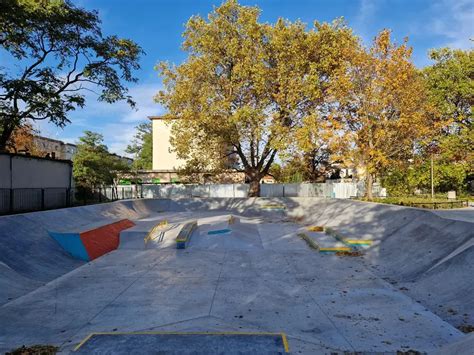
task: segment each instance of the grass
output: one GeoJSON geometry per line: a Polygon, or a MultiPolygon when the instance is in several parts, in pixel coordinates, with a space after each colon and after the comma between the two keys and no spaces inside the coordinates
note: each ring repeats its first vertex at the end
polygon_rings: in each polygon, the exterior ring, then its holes
{"type": "MultiPolygon", "coordinates": [[[[448,200],[445,195],[438,195],[433,199],[431,199],[431,196],[406,196],[396,197],[378,198],[374,198],[370,201],[373,202],[396,205],[432,209],[450,209],[455,208],[466,207],[467,205],[468,198],[462,198],[455,200],[448,200]]],[[[364,201],[369,201],[368,199],[362,198],[360,199],[364,201]]]]}
{"type": "Polygon", "coordinates": [[[21,347],[6,353],[6,355],[52,355],[56,354],[59,348],[55,346],[49,345],[34,345],[29,347],[23,346],[21,347]]]}

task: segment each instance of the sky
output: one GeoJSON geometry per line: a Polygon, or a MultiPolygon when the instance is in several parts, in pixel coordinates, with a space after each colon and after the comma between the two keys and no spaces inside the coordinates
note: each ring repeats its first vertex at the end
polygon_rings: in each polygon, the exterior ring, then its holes
{"type": "MultiPolygon", "coordinates": [[[[140,82],[129,86],[129,92],[137,103],[137,110],[132,109],[124,103],[109,104],[97,102],[93,94],[88,93],[86,106],[68,114],[72,123],[64,128],[59,128],[48,122],[41,122],[38,126],[42,135],[74,143],[84,130],[91,130],[102,134],[111,152],[126,155],[124,150],[134,136],[134,127],[151,115],[160,115],[166,111],[153,101],[153,97],[161,87],[161,81],[154,69],[155,64],[160,61],[167,61],[178,64],[186,58],[186,53],[181,50],[182,36],[185,24],[192,15],[200,15],[204,17],[216,6],[220,5],[222,0],[72,0],[74,4],[89,10],[96,9],[102,21],[102,28],[105,35],[113,34],[134,40],[147,52],[140,60],[141,70],[135,73],[140,82]]],[[[385,27],[391,29],[395,40],[400,43],[407,36],[413,49],[413,61],[420,68],[430,64],[428,53],[430,49],[448,46],[463,49],[472,48],[474,35],[474,0],[239,0],[242,5],[257,5],[262,9],[261,22],[274,23],[280,16],[293,21],[298,19],[310,25],[316,20],[323,22],[343,17],[356,34],[368,45],[376,34],[385,27]]]]}

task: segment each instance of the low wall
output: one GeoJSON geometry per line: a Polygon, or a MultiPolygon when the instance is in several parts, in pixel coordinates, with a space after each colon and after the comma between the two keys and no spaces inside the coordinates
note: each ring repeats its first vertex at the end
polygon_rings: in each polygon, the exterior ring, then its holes
{"type": "MultiPolygon", "coordinates": [[[[336,198],[347,199],[353,197],[360,196],[363,192],[363,187],[360,183],[344,182],[325,182],[327,183],[304,184],[261,184],[260,197],[309,197],[336,198]]],[[[188,198],[192,197],[213,198],[244,198],[248,196],[249,188],[249,184],[214,184],[192,185],[181,185],[142,185],[141,195],[145,198],[188,198]]]]}

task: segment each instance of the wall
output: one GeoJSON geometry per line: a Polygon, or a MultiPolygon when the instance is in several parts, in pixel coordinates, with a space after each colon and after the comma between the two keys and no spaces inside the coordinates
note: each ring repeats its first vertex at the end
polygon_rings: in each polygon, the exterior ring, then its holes
{"type": "Polygon", "coordinates": [[[4,153],[0,153],[0,214],[5,214],[57,208],[69,206],[71,201],[72,165],[71,161],[60,160],[56,160],[4,153]]]}
{"type": "Polygon", "coordinates": [[[0,153],[0,188],[16,189],[23,188],[71,188],[71,183],[72,164],[70,161],[46,159],[28,156],[0,153]]]}
{"type": "Polygon", "coordinates": [[[153,170],[175,170],[185,163],[177,157],[175,153],[171,151],[170,137],[171,135],[171,122],[172,120],[159,117],[151,117],[152,123],[153,149],[153,159],[152,164],[153,170]]]}

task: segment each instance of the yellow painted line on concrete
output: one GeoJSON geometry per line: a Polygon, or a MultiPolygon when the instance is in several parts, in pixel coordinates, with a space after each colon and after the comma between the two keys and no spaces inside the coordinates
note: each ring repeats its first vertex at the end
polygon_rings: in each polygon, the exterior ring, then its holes
{"type": "Polygon", "coordinates": [[[336,252],[340,251],[343,252],[352,251],[352,248],[348,247],[340,246],[342,247],[322,247],[315,241],[307,235],[304,233],[299,233],[298,236],[300,236],[302,239],[306,241],[309,246],[313,249],[318,250],[321,252],[336,252]]]}
{"type": "Polygon", "coordinates": [[[87,336],[75,347],[73,351],[77,351],[89,340],[94,336],[99,335],[218,335],[240,335],[244,336],[248,335],[255,336],[281,336],[285,352],[288,353],[289,351],[289,346],[287,338],[285,333],[257,332],[184,332],[150,331],[141,331],[139,332],[97,332],[91,333],[87,336]]]}
{"type": "Polygon", "coordinates": [[[283,341],[284,349],[286,353],[289,353],[289,346],[287,338],[285,333],[281,333],[281,336],[283,341]]]}
{"type": "Polygon", "coordinates": [[[371,240],[367,240],[349,239],[344,239],[344,242],[348,244],[357,245],[372,245],[373,241],[371,240]]]}
{"type": "Polygon", "coordinates": [[[330,247],[326,248],[319,248],[319,250],[323,252],[326,251],[351,251],[353,250],[349,247],[330,247]]]}
{"type": "Polygon", "coordinates": [[[145,244],[147,244],[152,238],[153,240],[153,234],[158,230],[168,225],[168,221],[166,219],[159,222],[149,231],[144,239],[145,244]]]}
{"type": "Polygon", "coordinates": [[[324,230],[324,226],[308,226],[307,229],[308,231],[317,232],[323,232],[324,230]]]}
{"type": "Polygon", "coordinates": [[[75,347],[73,351],[77,351],[80,348],[93,336],[97,334],[98,333],[92,333],[87,336],[75,347]]]}
{"type": "Polygon", "coordinates": [[[327,227],[325,230],[326,234],[330,235],[344,243],[351,245],[372,245],[372,240],[356,239],[346,238],[334,229],[327,227]]]}

